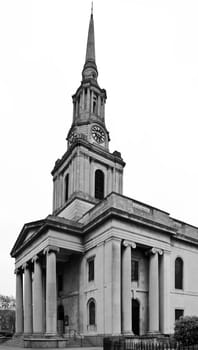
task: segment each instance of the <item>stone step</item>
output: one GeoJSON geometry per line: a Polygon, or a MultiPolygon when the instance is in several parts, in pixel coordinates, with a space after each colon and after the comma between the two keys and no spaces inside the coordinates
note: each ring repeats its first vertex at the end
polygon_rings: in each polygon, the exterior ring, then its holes
{"type": "Polygon", "coordinates": [[[22,348],[24,347],[24,343],[23,338],[22,336],[15,336],[15,334],[12,338],[5,340],[3,344],[8,347],[20,347],[18,348],[22,347],[22,348]]]}

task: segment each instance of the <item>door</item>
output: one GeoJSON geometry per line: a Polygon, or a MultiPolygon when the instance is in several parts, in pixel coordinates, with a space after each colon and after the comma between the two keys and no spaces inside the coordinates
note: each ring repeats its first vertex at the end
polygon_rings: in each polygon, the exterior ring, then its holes
{"type": "Polygon", "coordinates": [[[140,326],[139,328],[140,320],[140,305],[138,300],[136,299],[132,299],[132,330],[134,334],[135,335],[139,335],[140,333],[140,326]]]}

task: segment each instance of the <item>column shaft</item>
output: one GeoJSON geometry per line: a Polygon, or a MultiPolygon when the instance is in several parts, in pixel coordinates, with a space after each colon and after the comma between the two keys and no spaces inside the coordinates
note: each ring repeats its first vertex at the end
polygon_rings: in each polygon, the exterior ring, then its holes
{"type": "Polygon", "coordinates": [[[169,334],[171,333],[170,324],[170,253],[168,252],[164,252],[163,256],[161,257],[160,270],[160,331],[164,334],[169,334]]]}
{"type": "Polygon", "coordinates": [[[115,334],[120,334],[121,332],[121,280],[121,242],[117,240],[113,240],[112,243],[112,333],[115,334]]]}
{"type": "Polygon", "coordinates": [[[16,333],[18,334],[23,333],[24,330],[23,325],[24,325],[23,318],[23,276],[22,272],[16,271],[16,333]]]}
{"type": "Polygon", "coordinates": [[[131,246],[128,245],[127,247],[123,249],[122,260],[122,332],[125,333],[131,333],[132,331],[132,318],[131,297],[131,246]]]}
{"type": "Polygon", "coordinates": [[[42,271],[40,262],[36,256],[34,259],[34,271],[33,290],[33,332],[36,333],[42,333],[43,331],[43,317],[42,292],[42,271]]]}
{"type": "Polygon", "coordinates": [[[25,267],[24,276],[24,333],[29,334],[33,333],[32,332],[32,281],[30,267],[26,265],[25,267]]]}
{"type": "Polygon", "coordinates": [[[104,326],[106,334],[112,334],[116,335],[121,333],[121,285],[120,287],[121,281],[121,242],[118,240],[109,239],[109,240],[105,242],[104,251],[104,276],[105,280],[104,299],[104,326]]]}
{"type": "Polygon", "coordinates": [[[154,333],[159,332],[159,274],[158,257],[158,253],[157,253],[152,254],[151,252],[150,256],[149,265],[149,331],[150,333],[154,333]]]}
{"type": "Polygon", "coordinates": [[[46,308],[46,333],[49,334],[56,334],[57,332],[57,298],[56,277],[56,255],[55,251],[49,249],[46,255],[46,308]]]}

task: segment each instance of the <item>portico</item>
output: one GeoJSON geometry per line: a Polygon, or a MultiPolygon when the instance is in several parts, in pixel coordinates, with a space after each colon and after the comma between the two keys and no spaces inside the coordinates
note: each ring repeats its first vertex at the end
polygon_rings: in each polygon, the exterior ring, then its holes
{"type": "Polygon", "coordinates": [[[25,335],[29,335],[33,334],[40,335],[44,333],[47,335],[57,335],[57,289],[56,266],[57,254],[60,249],[54,246],[49,246],[43,250],[40,254],[36,255],[30,260],[17,269],[16,274],[16,304],[19,306],[16,311],[16,333],[24,333],[25,335]],[[44,296],[43,280],[46,274],[46,296],[44,296]],[[42,266],[43,259],[41,254],[45,254],[46,265],[42,266]],[[46,299],[46,312],[44,315],[44,299],[46,299]],[[24,320],[23,317],[23,308],[24,310],[24,320]],[[44,325],[46,325],[46,329],[44,329],[44,325]],[[24,293],[24,299],[22,298],[24,293]]]}
{"type": "MultiPolygon", "coordinates": [[[[148,309],[148,317],[149,321],[145,332],[155,333],[164,332],[168,322],[164,322],[164,312],[169,304],[169,296],[161,293],[164,285],[167,281],[167,273],[165,259],[168,260],[167,243],[163,244],[166,250],[149,245],[149,236],[147,240],[147,245],[142,245],[141,238],[134,233],[131,240],[127,239],[126,234],[119,230],[119,237],[105,238],[101,241],[104,253],[96,247],[93,252],[97,257],[97,250],[101,251],[100,255],[105,254],[104,274],[102,278],[104,284],[100,286],[101,290],[106,286],[106,292],[100,302],[106,306],[105,315],[105,325],[104,332],[115,334],[133,334],[133,328],[132,321],[133,317],[132,300],[139,300],[141,308],[148,309]],[[132,258],[139,259],[138,252],[142,253],[141,260],[149,269],[144,272],[149,283],[142,286],[132,280],[132,258]],[[141,292],[145,294],[145,300],[142,305],[141,292]],[[125,235],[126,239],[120,239],[125,235]],[[110,307],[112,302],[112,310],[110,307]]],[[[83,246],[80,233],[86,225],[88,217],[85,215],[82,221],[78,225],[78,231],[77,235],[69,233],[67,224],[64,228],[67,232],[57,234],[56,245],[46,244],[40,243],[41,250],[35,243],[30,251],[27,244],[27,252],[19,255],[16,265],[16,297],[17,301],[16,322],[16,333],[35,336],[44,335],[52,336],[57,335],[57,305],[62,305],[66,315],[70,313],[67,309],[65,302],[69,296],[64,290],[69,290],[67,283],[72,277],[69,271],[69,257],[79,256],[79,262],[75,258],[73,265],[77,272],[84,269],[86,279],[87,260],[86,255],[90,249],[85,239],[83,246]],[[57,265],[61,263],[63,267],[62,277],[63,281],[63,292],[59,293],[57,282],[61,271],[57,271],[57,265]],[[63,243],[61,238],[68,238],[63,243]]],[[[108,200],[109,207],[119,205],[122,197],[118,198],[117,195],[111,195],[108,200]],[[112,203],[113,196],[115,197],[112,203]]],[[[80,292],[74,288],[75,302],[80,305],[85,302],[80,292]]],[[[53,241],[53,231],[48,230],[43,237],[48,237],[49,242],[53,241]]],[[[80,329],[77,323],[68,316],[78,332],[84,332],[84,325],[80,329]]],[[[76,286],[82,283],[80,275],[75,275],[76,286]]],[[[22,234],[27,235],[29,228],[26,227],[22,234]]],[[[49,217],[47,220],[54,223],[54,219],[49,217]]],[[[94,215],[94,208],[89,219],[94,215]]],[[[97,299],[94,292],[93,297],[97,299]]],[[[150,241],[154,241],[151,236],[150,241]]],[[[76,317],[80,317],[80,312],[76,317]]],[[[58,221],[62,221],[61,217],[58,221]]]]}

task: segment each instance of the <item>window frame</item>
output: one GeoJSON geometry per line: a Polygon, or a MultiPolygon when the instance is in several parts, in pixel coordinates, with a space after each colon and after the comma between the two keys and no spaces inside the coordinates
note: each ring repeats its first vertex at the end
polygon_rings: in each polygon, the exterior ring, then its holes
{"type": "Polygon", "coordinates": [[[104,171],[98,168],[98,169],[95,170],[94,179],[94,194],[96,199],[103,200],[105,196],[105,176],[104,171]]]}
{"type": "Polygon", "coordinates": [[[139,280],[139,260],[137,259],[131,258],[131,282],[137,282],[138,284],[139,280]],[[136,266],[134,270],[133,269],[133,262],[135,267],[136,264],[136,266]],[[135,277],[137,278],[133,278],[133,276],[135,277]]]}
{"type": "Polygon", "coordinates": [[[95,278],[95,256],[91,256],[91,257],[87,259],[88,271],[88,282],[91,283],[89,282],[94,282],[95,278]],[[90,268],[92,263],[93,263],[92,272],[90,268]]]}
{"type": "Polygon", "coordinates": [[[182,318],[184,315],[184,309],[180,308],[176,308],[175,311],[175,321],[179,320],[181,316],[182,318]],[[181,312],[182,314],[178,317],[176,319],[176,312],[181,312]]]}
{"type": "Polygon", "coordinates": [[[69,174],[68,172],[65,176],[64,180],[65,184],[65,188],[64,192],[65,198],[65,202],[67,202],[69,197],[69,174]]]}
{"type": "Polygon", "coordinates": [[[184,263],[183,259],[179,256],[177,258],[176,256],[174,267],[174,285],[176,290],[183,290],[184,288],[184,263]],[[179,263],[181,265],[175,265],[179,263]],[[178,272],[178,268],[180,269],[178,272]]]}
{"type": "Polygon", "coordinates": [[[91,327],[95,328],[96,326],[96,301],[93,297],[89,299],[87,303],[88,309],[88,327],[93,328],[91,327]],[[91,310],[90,306],[93,305],[94,305],[94,308],[91,310]]]}

